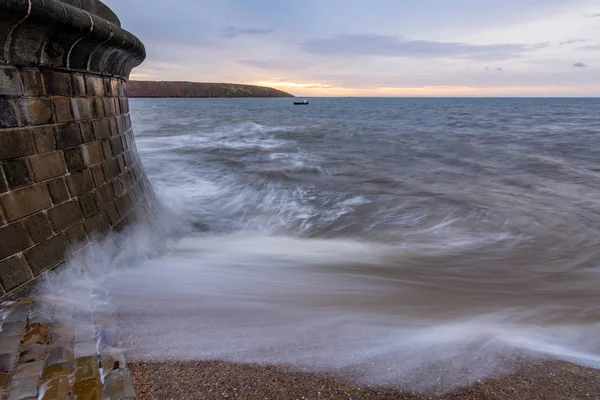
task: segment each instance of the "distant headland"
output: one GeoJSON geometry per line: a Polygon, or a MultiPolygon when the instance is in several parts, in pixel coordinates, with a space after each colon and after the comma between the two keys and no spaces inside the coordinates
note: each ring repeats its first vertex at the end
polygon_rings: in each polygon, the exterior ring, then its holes
{"type": "Polygon", "coordinates": [[[140,97],[149,98],[233,98],[256,97],[261,98],[284,97],[294,97],[293,95],[279,90],[267,87],[240,84],[220,83],[185,82],[181,81],[140,81],[130,80],[127,85],[127,93],[130,98],[140,97]]]}

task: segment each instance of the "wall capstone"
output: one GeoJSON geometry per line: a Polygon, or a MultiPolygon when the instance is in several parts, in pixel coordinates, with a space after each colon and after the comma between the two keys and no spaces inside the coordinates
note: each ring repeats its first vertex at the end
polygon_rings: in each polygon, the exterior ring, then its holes
{"type": "Polygon", "coordinates": [[[40,278],[112,231],[122,231],[126,226],[140,222],[155,222],[158,214],[158,202],[140,161],[131,127],[126,85],[131,70],[145,59],[145,48],[136,37],[121,28],[119,20],[111,10],[98,0],[0,0],[0,149],[0,297],[11,298],[27,294],[40,278]]]}

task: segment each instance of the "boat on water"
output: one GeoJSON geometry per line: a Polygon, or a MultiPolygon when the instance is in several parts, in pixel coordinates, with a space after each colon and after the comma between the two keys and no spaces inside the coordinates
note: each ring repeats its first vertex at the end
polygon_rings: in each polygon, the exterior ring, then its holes
{"type": "Polygon", "coordinates": [[[309,103],[309,101],[307,100],[303,100],[299,101],[296,101],[295,100],[294,105],[308,105],[309,103]]]}

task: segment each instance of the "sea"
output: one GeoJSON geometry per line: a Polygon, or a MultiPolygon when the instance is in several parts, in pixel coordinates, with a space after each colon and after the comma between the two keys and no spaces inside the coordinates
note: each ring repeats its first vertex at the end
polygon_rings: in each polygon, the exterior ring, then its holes
{"type": "Polygon", "coordinates": [[[163,208],[170,231],[168,252],[160,257],[140,258],[134,265],[112,272],[108,278],[118,312],[130,316],[123,329],[136,339],[128,344],[135,357],[146,360],[218,360],[283,366],[303,371],[333,373],[368,384],[400,387],[416,391],[447,390],[492,376],[510,373],[522,358],[560,360],[600,369],[600,99],[562,98],[310,98],[310,105],[293,105],[293,99],[272,99],[130,99],[130,108],[138,151],[163,208]]]}

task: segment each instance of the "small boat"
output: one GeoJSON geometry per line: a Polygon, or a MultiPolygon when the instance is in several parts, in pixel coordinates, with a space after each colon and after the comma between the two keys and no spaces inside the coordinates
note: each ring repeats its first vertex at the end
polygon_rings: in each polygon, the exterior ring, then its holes
{"type": "Polygon", "coordinates": [[[292,104],[297,105],[308,105],[309,103],[309,101],[307,100],[303,100],[299,101],[296,101],[292,104]]]}

